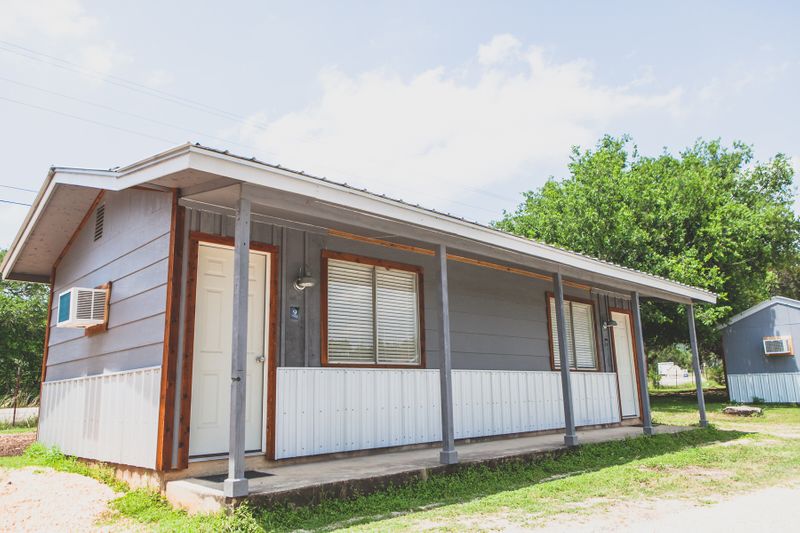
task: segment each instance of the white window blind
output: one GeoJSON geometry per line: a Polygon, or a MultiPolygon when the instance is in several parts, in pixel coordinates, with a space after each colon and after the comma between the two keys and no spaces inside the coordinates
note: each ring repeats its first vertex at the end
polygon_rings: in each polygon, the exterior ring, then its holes
{"type": "Polygon", "coordinates": [[[409,271],[357,263],[330,258],[328,265],[328,361],[332,363],[417,365],[420,360],[418,292],[418,274],[409,271]]]}
{"type": "MultiPolygon", "coordinates": [[[[593,307],[589,304],[564,300],[564,312],[566,331],[567,351],[570,368],[586,370],[597,370],[595,333],[593,307]]],[[[555,297],[549,297],[551,331],[554,353],[554,365],[556,369],[560,368],[560,360],[555,301],[555,297]]]]}
{"type": "Polygon", "coordinates": [[[374,313],[373,290],[373,269],[370,265],[334,260],[330,260],[328,267],[328,361],[333,362],[368,363],[374,362],[374,313]]]}

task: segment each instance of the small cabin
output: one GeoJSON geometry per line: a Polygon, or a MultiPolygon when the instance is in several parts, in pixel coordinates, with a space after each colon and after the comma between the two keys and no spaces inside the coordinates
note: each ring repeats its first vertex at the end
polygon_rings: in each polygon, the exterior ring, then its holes
{"type": "Polygon", "coordinates": [[[769,403],[800,403],[800,366],[794,345],[795,339],[800,338],[800,301],[780,296],[776,296],[732,317],[728,323],[721,327],[726,375],[730,399],[737,402],[763,401],[769,403]]]}

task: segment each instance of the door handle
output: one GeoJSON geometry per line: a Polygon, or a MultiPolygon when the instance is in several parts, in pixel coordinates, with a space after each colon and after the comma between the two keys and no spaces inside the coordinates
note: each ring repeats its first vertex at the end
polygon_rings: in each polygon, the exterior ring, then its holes
{"type": "Polygon", "coordinates": [[[258,356],[255,358],[257,362],[262,363],[264,363],[266,359],[266,357],[262,355],[263,356],[258,356]]]}

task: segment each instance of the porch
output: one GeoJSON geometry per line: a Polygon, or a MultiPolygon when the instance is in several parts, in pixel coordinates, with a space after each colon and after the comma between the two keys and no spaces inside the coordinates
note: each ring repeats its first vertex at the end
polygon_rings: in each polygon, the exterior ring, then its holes
{"type": "MultiPolygon", "coordinates": [[[[248,501],[255,504],[290,503],[297,505],[314,504],[327,497],[349,497],[355,494],[368,494],[389,486],[425,479],[432,475],[480,465],[493,467],[508,461],[530,461],[549,453],[557,453],[568,449],[564,442],[562,430],[533,435],[474,442],[458,442],[459,464],[441,465],[436,447],[369,454],[363,456],[316,460],[297,464],[250,465],[253,470],[246,470],[250,481],[248,501]]],[[[172,504],[194,513],[215,512],[233,500],[224,495],[222,476],[201,476],[166,482],[166,497],[172,504]]],[[[620,440],[641,436],[641,426],[628,425],[608,428],[580,429],[577,433],[581,443],[595,443],[620,440]]],[[[655,434],[674,433],[687,429],[676,426],[655,426],[655,434]]]]}

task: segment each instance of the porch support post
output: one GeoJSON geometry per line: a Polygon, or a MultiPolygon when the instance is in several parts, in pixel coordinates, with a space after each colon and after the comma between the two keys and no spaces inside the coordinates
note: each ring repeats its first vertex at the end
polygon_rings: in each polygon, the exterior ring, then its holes
{"type": "Polygon", "coordinates": [[[690,343],[692,355],[692,360],[695,377],[696,388],[700,420],[699,422],[701,427],[708,427],[702,383],[702,379],[697,339],[696,334],[694,311],[693,304],[686,304],[687,315],[690,338],[690,343]]]}
{"type": "Polygon", "coordinates": [[[223,492],[226,497],[241,497],[249,495],[248,481],[245,477],[245,409],[246,387],[248,303],[250,228],[251,206],[250,199],[240,195],[236,211],[235,232],[232,334],[230,405],[229,467],[228,478],[223,481],[223,492]]]}
{"type": "Polygon", "coordinates": [[[643,431],[644,435],[653,435],[654,431],[652,425],[649,396],[647,372],[640,309],[640,300],[638,291],[631,292],[631,299],[634,323],[639,376],[639,382],[641,394],[643,431]]]}
{"type": "Polygon", "coordinates": [[[558,355],[559,359],[561,378],[565,425],[565,432],[564,441],[567,446],[576,446],[578,443],[578,438],[576,433],[570,371],[570,364],[568,359],[566,325],[564,313],[564,302],[562,277],[560,273],[556,273],[553,277],[554,283],[554,293],[556,313],[556,321],[559,351],[558,355]]]}
{"type": "Polygon", "coordinates": [[[440,379],[442,430],[442,449],[440,453],[440,464],[458,464],[458,456],[454,446],[454,430],[452,392],[452,371],[450,333],[449,304],[447,254],[446,246],[440,244],[437,249],[439,264],[440,304],[441,303],[439,331],[440,329],[440,379]]]}

